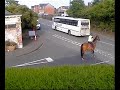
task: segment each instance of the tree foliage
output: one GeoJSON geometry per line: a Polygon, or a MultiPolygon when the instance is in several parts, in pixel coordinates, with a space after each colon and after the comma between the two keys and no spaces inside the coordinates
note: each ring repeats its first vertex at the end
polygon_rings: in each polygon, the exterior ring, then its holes
{"type": "Polygon", "coordinates": [[[101,0],[93,0],[92,4],[94,5],[98,4],[101,0]]]}
{"type": "Polygon", "coordinates": [[[17,1],[13,0],[5,0],[6,5],[10,5],[13,4],[18,5],[17,1]]]}
{"type": "MultiPolygon", "coordinates": [[[[103,30],[104,29],[114,31],[115,22],[114,18],[115,14],[115,8],[114,10],[115,5],[115,1],[113,0],[94,0],[92,6],[90,6],[84,7],[84,6],[81,8],[82,7],[76,4],[72,4],[70,9],[67,11],[69,15],[70,16],[84,18],[89,18],[93,24],[99,27],[103,30]]],[[[73,0],[74,2],[76,1],[74,0],[73,0]]]]}
{"type": "Polygon", "coordinates": [[[71,3],[71,7],[70,8],[67,12],[70,16],[75,17],[80,17],[78,16],[82,13],[81,12],[85,5],[83,0],[73,0],[71,3]]]}
{"type": "MultiPolygon", "coordinates": [[[[8,10],[10,12],[14,14],[21,14],[23,16],[21,17],[21,21],[22,21],[22,29],[29,29],[29,28],[32,28],[35,27],[37,23],[38,15],[28,8],[29,8],[26,6],[25,5],[18,5],[18,4],[14,4],[14,3],[12,3],[6,6],[5,8],[6,8],[6,10],[8,10]]],[[[11,0],[10,0],[11,1],[11,0]]],[[[12,1],[13,1],[13,0],[12,1]]]]}

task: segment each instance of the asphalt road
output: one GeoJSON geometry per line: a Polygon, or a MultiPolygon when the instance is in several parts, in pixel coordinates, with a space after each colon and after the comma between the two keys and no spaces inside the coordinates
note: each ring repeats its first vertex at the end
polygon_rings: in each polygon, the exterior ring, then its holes
{"type": "MultiPolygon", "coordinates": [[[[79,37],[71,36],[65,33],[58,31],[52,30],[51,25],[52,27],[52,22],[48,20],[40,19],[39,21],[41,24],[41,30],[37,33],[42,36],[43,42],[43,43],[42,47],[34,52],[31,53],[23,56],[11,58],[12,59],[12,63],[10,60],[8,61],[9,58],[6,58],[7,60],[6,66],[9,67],[38,67],[48,65],[52,66],[57,65],[62,65],[66,64],[75,65],[87,64],[91,65],[104,64],[113,64],[114,66],[114,60],[115,62],[114,55],[114,40],[111,39],[111,38],[101,35],[99,35],[101,40],[100,42],[97,42],[97,44],[95,52],[95,58],[93,58],[91,53],[86,53],[86,56],[85,61],[83,61],[81,60],[80,51],[80,47],[82,43],[87,42],[87,36],[85,37],[79,37]],[[13,61],[14,59],[14,63],[13,61]]],[[[93,35],[97,35],[93,32],[92,31],[93,35]]]]}

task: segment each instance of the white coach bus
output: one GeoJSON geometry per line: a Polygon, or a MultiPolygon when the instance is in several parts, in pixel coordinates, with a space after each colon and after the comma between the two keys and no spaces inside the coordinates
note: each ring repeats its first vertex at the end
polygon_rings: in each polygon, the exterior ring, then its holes
{"type": "Polygon", "coordinates": [[[52,29],[58,30],[69,34],[70,35],[71,34],[72,35],[79,36],[83,36],[90,35],[90,20],[88,19],[77,18],[69,17],[65,17],[57,16],[52,18],[53,24],[52,25],[52,29]]]}

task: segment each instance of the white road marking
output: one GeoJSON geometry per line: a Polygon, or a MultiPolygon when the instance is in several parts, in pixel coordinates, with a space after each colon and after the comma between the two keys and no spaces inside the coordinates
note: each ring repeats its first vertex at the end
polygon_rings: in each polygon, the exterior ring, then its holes
{"type": "MultiPolygon", "coordinates": [[[[58,35],[55,34],[52,36],[60,38],[58,37],[60,37],[64,39],[68,39],[66,40],[73,42],[78,43],[78,42],[73,41],[64,37],[62,37],[58,35]]],[[[101,41],[98,42],[104,43],[108,45],[115,46],[112,44],[101,41]]],[[[79,44],[80,44],[81,43],[79,43],[79,44]]]]}
{"type": "Polygon", "coordinates": [[[37,60],[30,62],[26,63],[13,66],[11,67],[19,67],[23,66],[32,65],[44,63],[53,62],[54,60],[52,58],[48,57],[49,58],[45,58],[43,59],[37,60]],[[44,62],[42,61],[45,60],[44,62]],[[40,62],[41,61],[43,62],[40,62]]]}
{"type": "Polygon", "coordinates": [[[104,62],[94,63],[96,64],[92,64],[90,65],[95,65],[105,63],[110,62],[108,61],[102,61],[104,62]]]}
{"type": "MultiPolygon", "coordinates": [[[[73,41],[64,37],[54,34],[55,35],[51,35],[53,36],[64,41],[69,42],[75,45],[80,46],[81,46],[81,43],[79,43],[75,41],[73,41]]],[[[95,52],[97,52],[105,56],[113,59],[115,57],[111,57],[113,56],[107,52],[105,52],[99,49],[95,49],[95,52]]]]}
{"type": "Polygon", "coordinates": [[[11,67],[16,67],[28,65],[31,63],[33,63],[44,60],[45,59],[42,59],[38,60],[26,63],[14,66],[11,67]]]}
{"type": "Polygon", "coordinates": [[[63,40],[71,43],[77,45],[81,45],[81,44],[75,41],[73,41],[64,37],[59,36],[55,34],[56,35],[52,35],[55,37],[63,40]]]}
{"type": "Polygon", "coordinates": [[[101,41],[98,42],[104,43],[109,45],[114,46],[113,44],[108,43],[101,41]]]}
{"type": "Polygon", "coordinates": [[[30,63],[24,64],[13,66],[11,67],[19,67],[32,65],[43,63],[48,63],[46,62],[41,62],[37,63],[30,63]]]}
{"type": "Polygon", "coordinates": [[[44,58],[49,62],[53,62],[54,60],[52,58],[48,57],[49,58],[44,58]]]}

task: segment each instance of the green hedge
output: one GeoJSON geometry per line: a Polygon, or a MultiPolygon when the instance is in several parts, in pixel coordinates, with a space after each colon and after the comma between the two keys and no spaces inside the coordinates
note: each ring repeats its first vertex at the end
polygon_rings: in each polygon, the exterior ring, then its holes
{"type": "Polygon", "coordinates": [[[71,6],[67,12],[69,16],[83,18],[87,18],[91,20],[91,23],[96,22],[93,24],[97,26],[102,30],[113,32],[115,31],[115,0],[93,0],[93,4],[89,5],[91,6],[86,6],[82,3],[79,2],[84,0],[72,0],[71,6]],[[81,5],[82,4],[84,5],[81,5]]]}
{"type": "Polygon", "coordinates": [[[82,89],[86,90],[90,89],[88,90],[113,90],[115,86],[114,77],[115,70],[114,72],[114,66],[110,65],[100,65],[88,66],[90,65],[82,66],[73,66],[67,65],[65,66],[61,66],[47,67],[49,66],[38,68],[7,68],[5,74],[5,89],[8,90],[14,89],[15,90],[20,90],[18,89],[24,90],[28,89],[33,90],[33,89],[38,90],[44,89],[46,90],[51,89],[58,90],[62,89],[63,90],[82,90],[82,89]]]}

